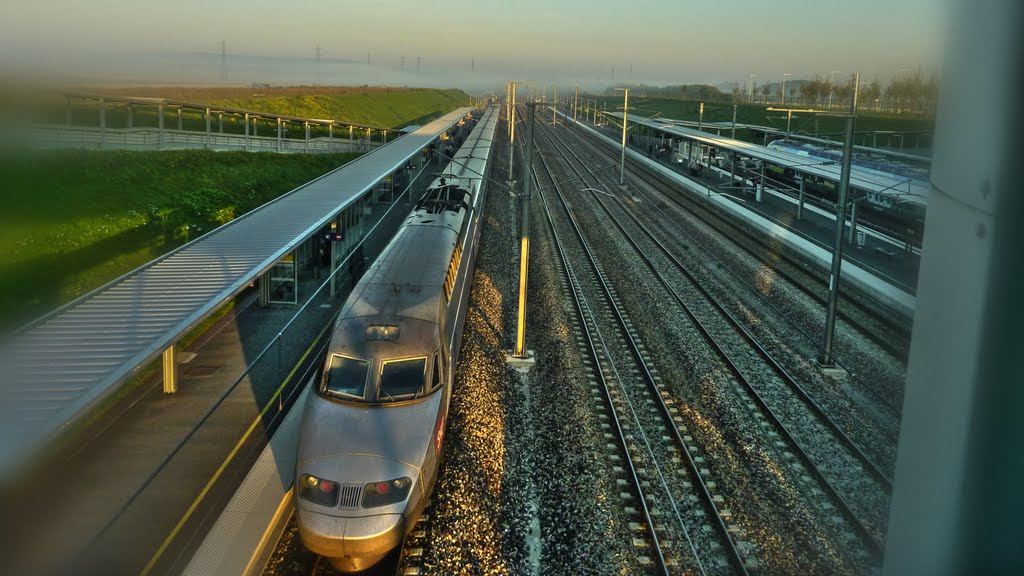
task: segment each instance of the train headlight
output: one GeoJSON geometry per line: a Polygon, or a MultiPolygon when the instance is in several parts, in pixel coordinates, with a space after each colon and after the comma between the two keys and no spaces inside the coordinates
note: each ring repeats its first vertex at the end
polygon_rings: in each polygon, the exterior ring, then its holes
{"type": "Polygon", "coordinates": [[[369,508],[383,506],[393,504],[404,501],[408,497],[412,483],[411,479],[406,477],[396,479],[378,482],[369,483],[364,486],[362,501],[362,507],[369,508]]]}
{"type": "Polygon", "coordinates": [[[339,486],[337,482],[319,478],[309,474],[303,474],[299,479],[297,486],[299,497],[317,504],[329,507],[334,507],[338,505],[339,491],[339,486]]]}

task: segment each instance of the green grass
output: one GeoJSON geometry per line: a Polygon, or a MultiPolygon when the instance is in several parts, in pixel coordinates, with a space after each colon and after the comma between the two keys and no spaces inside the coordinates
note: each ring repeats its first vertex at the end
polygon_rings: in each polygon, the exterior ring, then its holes
{"type": "Polygon", "coordinates": [[[403,89],[391,91],[370,90],[360,92],[232,98],[215,100],[210,103],[228,107],[256,110],[298,117],[331,119],[390,128],[399,128],[412,124],[420,124],[437,117],[457,107],[468,105],[469,97],[460,90],[403,89]]]}
{"type": "MultiPolygon", "coordinates": [[[[699,102],[673,99],[631,99],[629,113],[647,117],[657,115],[668,118],[697,121],[699,117],[699,102]]],[[[860,112],[857,117],[856,132],[881,130],[898,131],[910,131],[933,130],[934,120],[918,116],[885,114],[869,112],[860,112]]],[[[739,104],[737,108],[737,123],[763,125],[785,130],[786,126],[785,112],[767,112],[767,105],[739,104]]],[[[818,116],[816,122],[812,114],[794,114],[791,127],[792,132],[802,131],[809,134],[840,133],[844,130],[845,120],[837,117],[818,116]]],[[[731,122],[733,111],[731,104],[709,104],[705,105],[704,117],[705,122],[731,122]]],[[[599,97],[598,102],[606,102],[609,110],[621,111],[622,98],[599,97]]],[[[739,130],[736,136],[747,140],[749,135],[739,130]]],[[[796,108],[808,108],[799,104],[796,108]]]]}
{"type": "MultiPolygon", "coordinates": [[[[171,98],[191,102],[301,118],[329,119],[394,129],[424,124],[458,107],[468,105],[470,97],[460,90],[405,88],[329,88],[305,87],[273,89],[264,95],[255,96],[249,91],[238,89],[213,89],[190,91],[186,89],[140,89],[135,92],[123,91],[126,96],[142,95],[171,98]]],[[[99,103],[75,101],[72,113],[72,124],[82,126],[100,126],[99,103]]],[[[136,105],[134,111],[132,125],[136,128],[155,128],[160,126],[156,107],[136,105]]],[[[104,122],[108,128],[127,128],[128,112],[124,104],[108,103],[106,107],[104,122]]],[[[61,124],[65,122],[63,102],[52,101],[40,107],[37,117],[38,121],[61,124]]],[[[225,115],[221,118],[213,114],[211,130],[217,132],[222,121],[224,133],[243,134],[245,130],[242,116],[225,115]]],[[[205,115],[201,110],[183,110],[181,128],[194,131],[206,131],[205,115]]],[[[258,135],[267,136],[276,134],[276,121],[258,119],[258,135]]],[[[166,109],[164,120],[165,129],[178,129],[177,110],[166,109]]],[[[287,138],[305,138],[302,125],[290,123],[285,125],[287,138]]],[[[329,129],[315,125],[311,127],[311,137],[326,137],[329,129]]],[[[336,137],[347,137],[347,130],[334,131],[336,137]]]]}
{"type": "Polygon", "coordinates": [[[351,160],[356,155],[280,155],[269,153],[190,151],[141,152],[64,150],[28,152],[0,157],[0,171],[5,180],[0,221],[0,327],[9,328],[71,300],[276,197],[351,160]]]}

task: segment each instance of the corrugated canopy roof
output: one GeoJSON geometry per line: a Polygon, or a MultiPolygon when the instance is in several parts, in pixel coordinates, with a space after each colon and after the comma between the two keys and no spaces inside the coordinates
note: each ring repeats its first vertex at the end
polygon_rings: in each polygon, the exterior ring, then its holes
{"type": "Polygon", "coordinates": [[[69,304],[20,331],[0,352],[0,390],[5,394],[0,409],[0,476],[104,398],[123,381],[233,296],[384,177],[402,166],[439,134],[466,116],[472,109],[462,107],[429,124],[287,194],[69,304]]]}
{"type": "MultiPolygon", "coordinates": [[[[644,118],[630,116],[629,122],[655,128],[663,132],[697,141],[719,148],[788,168],[823,179],[835,182],[839,182],[841,167],[838,162],[832,163],[822,159],[815,160],[788,152],[775,150],[753,143],[708,133],[644,118]]],[[[851,173],[850,185],[867,192],[897,195],[905,191],[910,183],[906,177],[873,173],[869,179],[855,169],[851,173]]],[[[925,204],[926,199],[918,195],[904,195],[903,201],[925,204]]],[[[622,113],[608,111],[608,115],[622,120],[622,113]]]]}

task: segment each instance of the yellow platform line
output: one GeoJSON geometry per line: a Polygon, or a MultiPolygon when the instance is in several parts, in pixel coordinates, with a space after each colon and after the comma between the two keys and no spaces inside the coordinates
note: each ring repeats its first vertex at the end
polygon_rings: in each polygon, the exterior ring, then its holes
{"type": "Polygon", "coordinates": [[[141,572],[139,576],[147,576],[155,566],[168,547],[203,500],[238,452],[254,431],[270,408],[274,406],[277,399],[305,360],[333,323],[333,315],[332,320],[328,322],[279,386],[275,393],[267,403],[229,454],[224,460],[202,490],[141,572]]]}
{"type": "Polygon", "coordinates": [[[280,524],[287,521],[291,518],[293,511],[293,507],[292,498],[294,489],[292,486],[284,495],[273,517],[250,558],[243,572],[243,576],[254,576],[262,572],[262,568],[255,565],[265,554],[266,549],[271,544],[270,540],[280,524]]]}

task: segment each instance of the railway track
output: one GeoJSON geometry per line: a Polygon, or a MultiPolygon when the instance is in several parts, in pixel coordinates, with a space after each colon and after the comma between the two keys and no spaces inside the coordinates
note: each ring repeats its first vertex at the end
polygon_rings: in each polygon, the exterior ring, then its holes
{"type": "Polygon", "coordinates": [[[665,291],[716,352],[732,377],[767,417],[814,477],[877,555],[881,554],[886,518],[878,513],[888,509],[888,497],[892,489],[891,479],[843,430],[780,363],[699,281],[654,234],[629,212],[616,197],[598,193],[595,187],[601,185],[598,177],[552,129],[546,128],[546,135],[569,163],[570,168],[603,212],[661,284],[665,291]],[[845,448],[845,452],[828,451],[837,447],[845,448]],[[815,419],[805,418],[807,411],[814,415],[815,419]]]}
{"type": "MultiPolygon", "coordinates": [[[[752,233],[709,204],[679,193],[671,193],[659,176],[650,172],[646,167],[635,163],[630,170],[631,176],[662,192],[659,199],[639,189],[634,190],[645,206],[653,208],[665,223],[679,235],[700,246],[666,211],[674,207],[692,213],[714,231],[730,240],[739,248],[821,307],[822,315],[826,306],[827,273],[793,255],[777,241],[752,233]]],[[[837,330],[842,330],[844,325],[905,366],[909,351],[910,325],[891,311],[848,286],[840,294],[837,330]]],[[[863,380],[859,391],[866,392],[888,420],[898,422],[901,413],[903,393],[902,388],[882,387],[863,380]]],[[[585,139],[599,154],[611,161],[619,162],[617,153],[613,159],[607,144],[581,130],[575,130],[577,138],[585,139]]],[[[783,318],[799,332],[816,354],[821,351],[817,336],[798,325],[784,313],[779,312],[779,318],[783,318]]],[[[759,288],[716,259],[716,265],[733,276],[736,282],[755,292],[759,288]]],[[[840,365],[849,364],[840,341],[834,354],[840,365]]],[[[857,373],[843,365],[851,375],[857,373]]],[[[704,250],[714,259],[714,253],[704,250]]]]}
{"type": "MultiPolygon", "coordinates": [[[[817,271],[814,266],[790,254],[778,242],[755,235],[707,204],[676,194],[664,194],[666,198],[697,215],[715,230],[773,269],[806,295],[824,306],[826,302],[822,287],[827,285],[827,271],[817,271]]],[[[838,317],[867,338],[904,363],[909,350],[910,326],[886,307],[848,288],[840,293],[840,305],[838,317]]],[[[665,189],[665,182],[642,166],[634,165],[630,173],[656,189],[665,189]]],[[[578,135],[591,141],[599,153],[617,162],[617,152],[612,159],[606,142],[601,141],[582,130],[577,130],[578,135]]],[[[659,203],[642,192],[637,191],[658,210],[662,211],[659,203]]]]}
{"type": "Polygon", "coordinates": [[[662,379],[648,359],[648,353],[586,240],[547,162],[540,156],[540,168],[534,172],[538,182],[551,186],[561,210],[548,203],[548,195],[538,189],[569,294],[583,328],[575,326],[577,341],[588,355],[595,377],[591,393],[601,397],[610,421],[605,437],[614,458],[621,454],[624,466],[617,468],[621,476],[616,482],[625,489],[619,494],[627,510],[634,510],[641,521],[633,523],[638,535],[633,544],[642,550],[640,558],[653,573],[678,573],[681,569],[700,574],[748,574],[748,567],[759,564],[751,553],[754,547],[736,534],[742,531],[728,524],[732,514],[718,506],[722,499],[686,426],[673,399],[664,395],[662,379]]]}
{"type": "Polygon", "coordinates": [[[424,570],[423,561],[431,545],[430,535],[431,519],[433,518],[432,501],[429,501],[425,509],[412,530],[403,541],[399,554],[395,574],[402,576],[415,576],[428,573],[424,570]]]}

